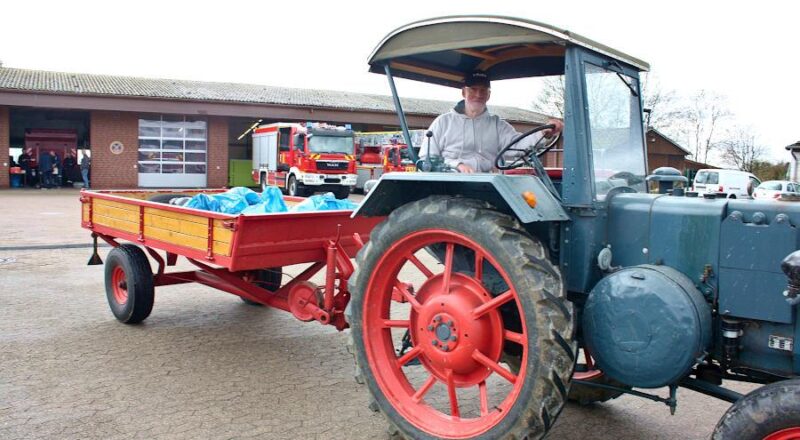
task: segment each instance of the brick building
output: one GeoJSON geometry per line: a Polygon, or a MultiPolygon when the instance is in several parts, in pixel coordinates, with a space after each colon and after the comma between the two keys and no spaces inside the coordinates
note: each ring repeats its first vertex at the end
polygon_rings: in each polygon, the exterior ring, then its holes
{"type": "MultiPolygon", "coordinates": [[[[391,97],[347,92],[273,87],[269,86],[51,72],[0,67],[0,188],[9,186],[9,152],[16,152],[28,142],[33,146],[32,133],[46,130],[74,133],[73,148],[90,148],[92,159],[92,179],[94,188],[174,187],[221,187],[227,184],[229,159],[250,159],[250,136],[241,136],[258,119],[263,123],[283,121],[317,121],[340,124],[351,123],[354,129],[363,131],[394,130],[398,124],[391,97]]],[[[403,99],[403,106],[411,128],[426,128],[437,115],[451,109],[453,102],[418,99],[403,99]]],[[[546,115],[511,107],[493,106],[491,110],[510,122],[521,132],[546,122],[546,115]]]]}

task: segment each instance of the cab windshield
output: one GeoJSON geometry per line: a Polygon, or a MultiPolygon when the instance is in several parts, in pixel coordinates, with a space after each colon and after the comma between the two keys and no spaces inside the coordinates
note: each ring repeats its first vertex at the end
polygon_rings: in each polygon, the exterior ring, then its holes
{"type": "Polygon", "coordinates": [[[598,199],[602,199],[614,187],[628,187],[638,192],[645,192],[645,160],[643,142],[642,123],[638,80],[595,64],[585,63],[585,76],[596,192],[598,199]]]}
{"type": "Polygon", "coordinates": [[[329,136],[313,135],[308,140],[308,151],[311,153],[329,153],[354,154],[354,138],[351,136],[329,136]]]}

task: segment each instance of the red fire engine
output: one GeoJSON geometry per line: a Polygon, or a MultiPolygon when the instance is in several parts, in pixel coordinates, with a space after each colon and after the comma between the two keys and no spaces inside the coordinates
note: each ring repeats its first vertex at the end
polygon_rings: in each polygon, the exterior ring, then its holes
{"type": "Polygon", "coordinates": [[[356,181],[356,165],[354,153],[354,133],[349,127],[333,126],[325,124],[310,124],[306,127],[295,123],[275,123],[260,126],[253,132],[253,179],[264,187],[271,185],[278,186],[291,196],[305,196],[315,192],[333,192],[337,198],[347,198],[356,181]]]}
{"type": "MultiPolygon", "coordinates": [[[[357,164],[357,180],[355,189],[364,191],[367,181],[379,179],[382,174],[389,172],[411,172],[416,171],[416,167],[410,159],[407,150],[407,145],[400,142],[402,138],[402,132],[396,131],[388,131],[386,132],[364,132],[356,133],[358,149],[360,153],[357,164]]],[[[419,132],[424,132],[424,130],[411,130],[412,138],[419,132]]]]}

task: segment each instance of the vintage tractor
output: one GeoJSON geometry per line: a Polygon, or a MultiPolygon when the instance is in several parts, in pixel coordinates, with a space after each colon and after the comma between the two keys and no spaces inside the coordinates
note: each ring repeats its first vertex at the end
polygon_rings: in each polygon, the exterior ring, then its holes
{"type": "Polygon", "coordinates": [[[497,169],[531,166],[537,175],[432,173],[385,174],[354,215],[367,216],[389,215],[357,256],[358,270],[350,279],[352,298],[349,309],[357,371],[396,436],[415,439],[540,438],[550,430],[568,398],[584,405],[629,393],[665,403],[674,411],[678,386],[734,403],[712,434],[719,439],[800,439],[800,325],[797,318],[800,286],[799,203],[722,199],[688,193],[648,194],[639,73],[648,70],[647,63],[579,35],[536,22],[505,17],[461,16],[418,21],[389,33],[369,57],[370,70],[388,76],[402,128],[410,138],[393,76],[459,88],[464,74],[480,68],[494,80],[564,74],[566,87],[563,173],[548,174],[541,165],[536,146],[516,151],[516,161],[504,160],[522,138],[546,127],[539,127],[514,139],[496,158],[497,169]],[[723,381],[742,381],[766,385],[744,396],[723,386],[723,381]],[[668,395],[650,390],[667,386],[668,395]]]}

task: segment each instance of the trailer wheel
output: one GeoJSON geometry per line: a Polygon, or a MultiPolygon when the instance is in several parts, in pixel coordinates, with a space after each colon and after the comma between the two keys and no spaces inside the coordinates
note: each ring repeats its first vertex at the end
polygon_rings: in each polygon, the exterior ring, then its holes
{"type": "Polygon", "coordinates": [[[800,379],[793,379],[776,382],[759,388],[748,394],[731,406],[718,423],[713,435],[713,440],[793,440],[800,439],[800,396],[800,379]]]}
{"type": "MultiPolygon", "coordinates": [[[[254,271],[252,280],[249,280],[258,286],[274,292],[278,290],[281,286],[282,276],[282,267],[275,267],[271,268],[254,271]]],[[[243,302],[249,305],[256,306],[263,306],[263,304],[253,301],[243,297],[239,297],[243,302]]]]}
{"type": "Polygon", "coordinates": [[[346,199],[349,197],[350,193],[350,187],[346,186],[345,186],[341,188],[337,188],[334,192],[335,197],[338,199],[346,199]]]}
{"type": "Polygon", "coordinates": [[[106,295],[111,311],[119,321],[129,324],[139,323],[148,317],[152,311],[154,300],[154,285],[152,271],[148,259],[140,247],[130,244],[123,244],[111,250],[106,260],[105,267],[105,279],[106,295]]]}
{"type": "Polygon", "coordinates": [[[289,177],[287,188],[288,186],[288,195],[298,197],[306,197],[306,191],[305,186],[297,181],[296,177],[293,175],[289,177]]]}
{"type": "Polygon", "coordinates": [[[432,196],[397,209],[372,232],[368,244],[357,254],[358,268],[351,279],[351,326],[357,370],[379,409],[389,421],[391,435],[413,439],[451,438],[541,438],[548,432],[566,401],[575,359],[573,305],[566,300],[560,270],[550,262],[541,243],[526,233],[516,220],[493,209],[487,202],[453,197],[432,196]],[[516,352],[522,360],[518,374],[502,363],[504,352],[516,352]],[[444,249],[442,264],[426,255],[432,248],[444,249]],[[490,271],[500,276],[502,288],[486,281],[490,271]]]}

